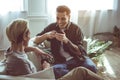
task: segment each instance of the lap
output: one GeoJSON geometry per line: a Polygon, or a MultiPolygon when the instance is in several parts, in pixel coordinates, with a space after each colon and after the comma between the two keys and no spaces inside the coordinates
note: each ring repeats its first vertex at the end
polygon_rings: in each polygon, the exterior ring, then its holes
{"type": "Polygon", "coordinates": [[[56,64],[53,66],[54,70],[54,71],[56,78],[58,78],[68,73],[68,72],[76,67],[82,66],[87,68],[92,71],[96,73],[97,71],[97,69],[95,65],[92,60],[88,57],[87,56],[85,60],[82,64],[78,63],[80,62],[75,59],[73,59],[62,64],[56,64]]]}
{"type": "Polygon", "coordinates": [[[83,64],[80,65],[84,67],[85,67],[96,73],[97,71],[97,69],[95,63],[88,57],[87,56],[83,64]]]}
{"type": "Polygon", "coordinates": [[[53,66],[55,77],[57,79],[63,76],[69,72],[68,68],[67,70],[67,65],[65,64],[57,64],[53,66]]]}

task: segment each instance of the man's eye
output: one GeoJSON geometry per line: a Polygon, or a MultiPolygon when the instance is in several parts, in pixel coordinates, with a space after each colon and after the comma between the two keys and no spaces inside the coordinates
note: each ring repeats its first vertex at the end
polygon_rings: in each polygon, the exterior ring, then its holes
{"type": "Polygon", "coordinates": [[[55,18],[58,20],[66,20],[66,18],[57,18],[59,17],[55,18]]]}

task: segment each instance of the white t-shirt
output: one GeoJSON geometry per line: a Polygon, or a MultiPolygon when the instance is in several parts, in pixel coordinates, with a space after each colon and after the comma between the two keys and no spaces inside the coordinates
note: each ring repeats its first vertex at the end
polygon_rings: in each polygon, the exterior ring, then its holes
{"type": "Polygon", "coordinates": [[[68,52],[64,51],[63,47],[63,43],[61,41],[60,51],[60,55],[61,53],[63,57],[64,56],[66,58],[66,62],[67,61],[73,58],[68,52]]]}

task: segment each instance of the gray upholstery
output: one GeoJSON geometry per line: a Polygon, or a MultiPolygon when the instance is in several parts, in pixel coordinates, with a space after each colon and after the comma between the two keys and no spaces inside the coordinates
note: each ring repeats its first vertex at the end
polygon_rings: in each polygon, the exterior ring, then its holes
{"type": "MultiPolygon", "coordinates": [[[[44,70],[42,70],[41,65],[41,56],[36,56],[34,52],[28,52],[27,54],[29,59],[31,60],[36,67],[38,72],[26,75],[23,76],[26,77],[35,78],[46,79],[50,79],[54,80],[55,76],[54,75],[53,68],[52,67],[48,69],[44,70]]],[[[0,76],[3,75],[8,76],[6,75],[5,74],[4,70],[5,68],[5,64],[1,62],[0,63],[0,76]]],[[[4,52],[3,51],[5,50],[1,50],[0,52],[0,56],[2,59],[3,61],[4,59],[4,52]]],[[[33,40],[30,40],[29,45],[30,46],[37,46],[31,41],[33,40]]],[[[15,77],[11,76],[12,77],[14,78],[15,77]]],[[[7,77],[6,78],[7,80],[7,77]]]]}

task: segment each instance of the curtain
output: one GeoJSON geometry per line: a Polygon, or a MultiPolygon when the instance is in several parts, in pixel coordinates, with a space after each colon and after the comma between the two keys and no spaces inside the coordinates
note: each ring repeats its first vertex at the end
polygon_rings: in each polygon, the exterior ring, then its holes
{"type": "Polygon", "coordinates": [[[116,23],[115,11],[113,10],[102,10],[104,11],[100,10],[91,11],[83,10],[85,11],[82,10],[78,12],[78,24],[81,28],[83,32],[86,37],[91,37],[94,35],[92,34],[103,32],[112,32],[113,28],[116,24],[115,21],[116,23]]]}
{"type": "Polygon", "coordinates": [[[67,1],[59,0],[48,0],[48,7],[49,23],[56,21],[55,20],[56,15],[55,11],[57,6],[60,5],[68,5],[66,6],[70,7],[71,11],[71,21],[79,25],[81,28],[83,32],[86,37],[92,37],[93,35],[94,34],[100,32],[109,32],[109,31],[111,32],[113,28],[116,24],[116,15],[117,1],[119,0],[98,0],[100,1],[96,0],[65,0],[67,1]]]}
{"type": "Polygon", "coordinates": [[[7,38],[6,33],[6,28],[9,23],[13,20],[19,18],[26,18],[27,14],[26,12],[22,12],[18,11],[20,12],[16,11],[18,12],[8,12],[6,15],[2,16],[0,14],[0,49],[7,49],[10,45],[10,44],[7,38]]]}
{"type": "Polygon", "coordinates": [[[27,13],[24,11],[23,10],[23,0],[0,0],[0,49],[7,49],[10,45],[10,44],[7,38],[6,33],[6,26],[13,20],[17,18],[26,18],[27,13]]]}
{"type": "Polygon", "coordinates": [[[119,5],[118,1],[120,0],[114,0],[113,3],[113,7],[112,9],[98,10],[79,10],[78,13],[78,24],[81,28],[83,32],[86,37],[92,37],[93,35],[93,34],[105,32],[113,32],[113,30],[114,26],[118,24],[117,21],[118,7],[118,3],[119,5]]]}

